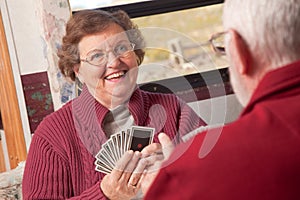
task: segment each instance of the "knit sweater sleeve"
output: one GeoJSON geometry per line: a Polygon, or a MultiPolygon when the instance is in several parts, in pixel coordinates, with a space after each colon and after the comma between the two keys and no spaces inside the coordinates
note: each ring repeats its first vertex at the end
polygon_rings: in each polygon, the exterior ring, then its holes
{"type": "Polygon", "coordinates": [[[41,138],[38,135],[33,137],[27,159],[25,169],[22,186],[23,194],[23,199],[67,199],[71,197],[71,199],[106,199],[100,189],[100,183],[98,182],[93,186],[80,194],[80,196],[72,197],[74,196],[73,191],[73,187],[71,179],[70,170],[66,161],[61,155],[59,155],[45,139],[41,138]]]}
{"type": "Polygon", "coordinates": [[[183,101],[180,99],[178,99],[178,100],[180,104],[181,111],[179,119],[179,134],[180,138],[184,135],[195,129],[200,127],[201,126],[205,126],[207,125],[205,121],[198,116],[192,108],[183,101]]]}

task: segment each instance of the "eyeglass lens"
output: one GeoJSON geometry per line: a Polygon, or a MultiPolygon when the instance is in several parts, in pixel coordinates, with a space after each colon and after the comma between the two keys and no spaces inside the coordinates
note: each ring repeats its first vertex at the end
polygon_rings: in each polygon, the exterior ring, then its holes
{"type": "Polygon", "coordinates": [[[107,56],[109,52],[113,52],[115,56],[120,57],[125,57],[129,55],[134,49],[135,44],[126,42],[127,43],[121,43],[115,46],[112,50],[108,51],[103,51],[105,50],[98,49],[89,53],[85,61],[92,65],[99,66],[105,64],[107,60],[107,56]]]}
{"type": "Polygon", "coordinates": [[[219,33],[221,34],[218,34],[212,37],[211,41],[214,51],[218,54],[225,55],[226,53],[225,49],[224,38],[225,34],[223,33],[219,33]]]}

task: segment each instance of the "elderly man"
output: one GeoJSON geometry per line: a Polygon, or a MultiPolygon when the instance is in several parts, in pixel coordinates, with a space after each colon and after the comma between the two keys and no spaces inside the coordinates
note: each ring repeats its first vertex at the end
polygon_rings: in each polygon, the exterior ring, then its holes
{"type": "MultiPolygon", "coordinates": [[[[147,191],[145,199],[228,199],[300,199],[299,185],[300,187],[300,84],[300,1],[294,0],[226,0],[224,4],[223,23],[225,32],[213,36],[225,36],[225,48],[214,48],[222,53],[226,54],[230,62],[230,69],[231,82],[238,99],[245,108],[238,120],[226,126],[209,130],[197,135],[191,140],[175,148],[168,160],[164,162],[157,176],[155,172],[150,172],[144,176],[148,181],[148,185],[143,185],[144,191],[147,191]],[[151,178],[156,177],[149,188],[151,178]]],[[[168,137],[161,135],[163,148],[169,144],[168,137]]]]}

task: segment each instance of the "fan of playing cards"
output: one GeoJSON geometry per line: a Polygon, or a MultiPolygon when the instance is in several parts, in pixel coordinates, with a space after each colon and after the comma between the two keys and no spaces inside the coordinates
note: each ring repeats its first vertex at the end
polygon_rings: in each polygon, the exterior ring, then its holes
{"type": "Polygon", "coordinates": [[[152,143],[155,130],[154,128],[138,126],[132,126],[131,129],[125,130],[127,131],[122,131],[112,135],[107,141],[103,144],[101,149],[96,156],[96,160],[95,163],[96,167],[96,171],[103,172],[101,173],[109,174],[115,166],[116,162],[120,159],[125,152],[129,150],[137,151],[141,151],[144,147],[152,143]]]}

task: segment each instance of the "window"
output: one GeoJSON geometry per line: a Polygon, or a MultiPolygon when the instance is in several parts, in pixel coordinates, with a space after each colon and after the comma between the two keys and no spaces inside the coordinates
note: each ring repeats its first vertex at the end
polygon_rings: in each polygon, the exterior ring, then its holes
{"type": "MultiPolygon", "coordinates": [[[[146,53],[144,61],[140,67],[138,81],[142,89],[154,92],[171,92],[179,94],[186,100],[191,101],[186,98],[187,91],[191,89],[197,94],[197,100],[213,97],[209,90],[213,87],[225,87],[226,95],[233,92],[230,86],[227,68],[228,65],[224,57],[215,55],[209,45],[204,45],[213,33],[222,31],[222,0],[185,0],[187,1],[177,0],[141,1],[132,0],[126,1],[110,1],[98,1],[103,3],[94,8],[97,9],[110,10],[117,9],[121,9],[127,12],[142,31],[146,41],[146,53]]],[[[219,95],[225,95],[222,91],[219,95]]],[[[77,8],[74,12],[81,10],[77,8]]]]}
{"type": "Polygon", "coordinates": [[[181,76],[223,68],[227,66],[226,60],[220,56],[216,56],[212,51],[210,47],[206,42],[210,37],[212,33],[222,31],[221,15],[222,13],[222,4],[218,4],[209,6],[183,10],[136,18],[133,19],[140,28],[146,40],[146,52],[145,59],[140,68],[141,73],[138,82],[141,83],[159,80],[181,76]]]}

